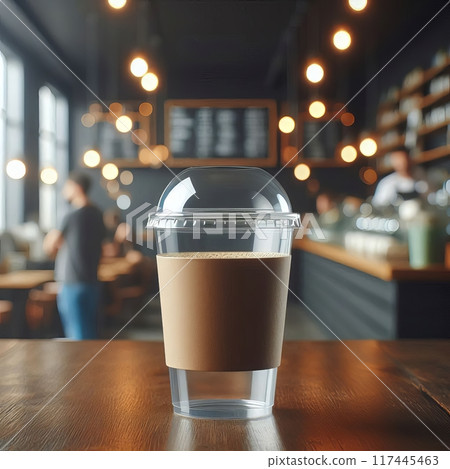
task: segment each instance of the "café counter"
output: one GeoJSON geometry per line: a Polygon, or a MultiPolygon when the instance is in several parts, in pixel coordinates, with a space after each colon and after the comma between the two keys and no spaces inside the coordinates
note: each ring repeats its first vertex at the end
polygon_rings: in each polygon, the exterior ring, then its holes
{"type": "Polygon", "coordinates": [[[290,287],[334,333],[343,339],[365,339],[370,338],[383,339],[406,338],[448,338],[450,334],[450,270],[441,264],[422,269],[413,269],[404,261],[390,261],[367,257],[349,251],[342,247],[328,243],[315,241],[304,238],[295,240],[293,248],[293,260],[290,287]]]}

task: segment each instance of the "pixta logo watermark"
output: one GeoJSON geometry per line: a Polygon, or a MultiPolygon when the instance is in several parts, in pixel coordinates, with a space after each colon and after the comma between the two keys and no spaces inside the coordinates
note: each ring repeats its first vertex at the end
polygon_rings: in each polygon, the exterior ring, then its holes
{"type": "Polygon", "coordinates": [[[266,240],[277,231],[281,239],[286,239],[293,234],[293,239],[302,239],[305,235],[312,236],[316,239],[325,240],[325,236],[314,214],[306,212],[301,218],[299,227],[291,227],[291,220],[280,218],[277,214],[261,213],[256,215],[244,212],[220,213],[215,214],[198,212],[187,216],[165,212],[156,223],[149,224],[149,220],[156,220],[156,208],[149,203],[144,203],[126,215],[126,223],[128,227],[126,239],[134,244],[154,250],[156,246],[156,242],[161,243],[168,240],[171,236],[175,236],[182,231],[185,234],[191,235],[193,240],[199,240],[204,236],[225,236],[231,240],[241,239],[245,240],[253,236],[259,240],[266,240]]]}

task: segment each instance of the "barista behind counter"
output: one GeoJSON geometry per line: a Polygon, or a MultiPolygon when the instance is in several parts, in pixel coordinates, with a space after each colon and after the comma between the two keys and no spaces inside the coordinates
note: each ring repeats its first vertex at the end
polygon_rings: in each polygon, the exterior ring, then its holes
{"type": "Polygon", "coordinates": [[[391,153],[390,160],[394,172],[380,180],[377,187],[371,202],[374,207],[380,208],[396,204],[399,200],[407,200],[419,197],[417,190],[417,183],[419,179],[412,171],[411,163],[408,151],[405,148],[391,153]]]}

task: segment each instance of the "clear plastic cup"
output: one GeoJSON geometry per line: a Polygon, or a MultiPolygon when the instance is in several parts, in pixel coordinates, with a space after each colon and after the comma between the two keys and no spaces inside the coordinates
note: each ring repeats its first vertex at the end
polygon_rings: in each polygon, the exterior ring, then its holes
{"type": "Polygon", "coordinates": [[[293,229],[299,226],[299,215],[292,212],[288,197],[279,183],[266,172],[258,168],[236,167],[199,167],[185,170],[170,182],[162,194],[156,211],[150,215],[148,226],[154,230],[157,247],[157,261],[162,313],[165,354],[170,377],[172,400],[175,413],[192,417],[226,419],[260,418],[271,414],[274,401],[277,371],[281,356],[290,266],[293,229]]]}

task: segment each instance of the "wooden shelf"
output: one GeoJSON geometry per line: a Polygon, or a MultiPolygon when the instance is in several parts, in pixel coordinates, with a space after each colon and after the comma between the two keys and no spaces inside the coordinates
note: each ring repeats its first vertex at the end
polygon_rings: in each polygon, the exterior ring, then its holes
{"type": "Polygon", "coordinates": [[[381,102],[378,107],[379,110],[385,110],[389,109],[394,106],[398,104],[399,101],[398,94],[397,97],[393,98],[391,98],[388,100],[381,102]]]}
{"type": "MultiPolygon", "coordinates": [[[[415,157],[411,159],[411,164],[415,165],[429,162],[450,156],[450,145],[445,145],[437,148],[421,152],[415,157]]],[[[382,165],[378,165],[377,170],[378,174],[385,174],[394,171],[392,167],[382,165]]]]}
{"type": "Polygon", "coordinates": [[[417,157],[412,160],[413,164],[417,164],[424,163],[436,160],[450,155],[450,145],[447,145],[439,147],[433,149],[421,152],[417,157]]]}
{"type": "Polygon", "coordinates": [[[319,159],[315,160],[313,159],[309,159],[299,158],[296,164],[303,163],[307,165],[311,168],[329,168],[346,167],[350,166],[353,162],[351,163],[347,163],[340,159],[329,159],[331,160],[323,159],[319,159]]]}
{"type": "Polygon", "coordinates": [[[399,113],[397,117],[390,122],[382,124],[383,125],[378,126],[378,131],[383,132],[392,129],[405,122],[407,118],[407,114],[405,113],[399,113]]]}
{"type": "Polygon", "coordinates": [[[433,105],[447,97],[448,98],[450,98],[450,90],[443,90],[442,92],[427,95],[422,98],[422,101],[420,107],[422,109],[429,107],[433,105]]]}
{"type": "Polygon", "coordinates": [[[398,100],[399,102],[403,98],[408,96],[422,87],[428,82],[441,73],[447,69],[450,65],[450,58],[448,57],[446,61],[441,65],[436,66],[429,69],[423,72],[422,79],[410,87],[401,89],[399,93],[398,100]]]}
{"type": "MultiPolygon", "coordinates": [[[[437,76],[450,68],[450,57],[447,57],[444,63],[424,71],[420,80],[411,86],[400,90],[395,97],[379,105],[378,112],[378,116],[385,110],[398,106],[402,99],[409,97],[418,92],[426,92],[425,85],[437,76]]],[[[447,145],[424,151],[417,155],[412,161],[413,164],[420,164],[444,158],[450,155],[450,142],[447,145]]],[[[450,102],[450,90],[442,90],[440,92],[426,95],[421,98],[419,103],[417,109],[421,111],[423,117],[427,110],[438,103],[445,102],[450,102]]],[[[380,145],[375,157],[379,158],[396,149],[402,147],[405,143],[405,132],[396,139],[385,145],[380,145]]],[[[406,121],[408,113],[399,112],[396,118],[391,122],[377,127],[376,132],[380,135],[387,133],[387,131],[397,128],[403,130],[397,127],[406,121]]],[[[445,121],[431,125],[421,125],[417,130],[417,136],[422,137],[442,129],[450,125],[450,119],[446,119],[445,121]]],[[[380,174],[392,171],[392,168],[384,165],[378,161],[377,169],[380,174]]]]}
{"type": "Polygon", "coordinates": [[[430,126],[424,125],[419,128],[417,132],[418,136],[423,136],[433,132],[437,130],[439,130],[449,125],[450,125],[450,119],[448,119],[444,121],[430,126]]]}
{"type": "Polygon", "coordinates": [[[405,141],[405,137],[406,136],[402,135],[401,136],[387,145],[381,146],[380,146],[379,150],[376,155],[377,157],[381,156],[386,153],[400,147],[404,145],[405,141]]]}
{"type": "Polygon", "coordinates": [[[447,69],[450,65],[450,57],[448,57],[446,61],[441,65],[436,66],[429,69],[423,72],[422,79],[413,85],[409,87],[400,89],[398,92],[396,97],[383,102],[379,104],[378,109],[388,109],[393,106],[398,104],[401,99],[408,96],[422,87],[429,81],[447,69]]]}

